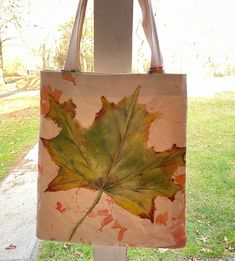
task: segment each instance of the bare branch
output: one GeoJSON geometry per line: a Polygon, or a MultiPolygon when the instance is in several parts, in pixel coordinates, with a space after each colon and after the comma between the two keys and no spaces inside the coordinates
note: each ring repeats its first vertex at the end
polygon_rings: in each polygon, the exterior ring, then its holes
{"type": "Polygon", "coordinates": [[[8,37],[6,38],[1,40],[2,43],[8,41],[8,40],[12,40],[14,38],[12,37],[8,37]]]}

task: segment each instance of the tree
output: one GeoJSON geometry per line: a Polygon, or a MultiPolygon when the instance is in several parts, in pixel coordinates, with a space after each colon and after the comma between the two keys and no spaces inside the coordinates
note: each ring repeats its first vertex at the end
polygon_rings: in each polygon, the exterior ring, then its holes
{"type": "Polygon", "coordinates": [[[56,49],[55,60],[55,64],[57,68],[58,69],[62,69],[64,66],[68,48],[72,30],[73,25],[73,21],[71,18],[70,20],[63,24],[58,26],[58,31],[60,34],[59,44],[57,45],[56,49]]]}
{"type": "Polygon", "coordinates": [[[52,63],[53,49],[51,47],[47,46],[46,42],[47,42],[45,38],[41,43],[38,51],[38,55],[40,56],[42,64],[42,68],[40,69],[48,69],[52,67],[52,63]]]}
{"type": "MultiPolygon", "coordinates": [[[[94,50],[93,52],[94,46],[94,33],[93,35],[94,27],[94,23],[93,16],[91,10],[88,9],[88,14],[85,19],[83,29],[81,45],[80,58],[81,63],[82,71],[86,71],[90,72],[94,70],[94,63],[93,56],[94,50]]],[[[74,21],[71,19],[64,24],[59,26],[58,31],[60,32],[60,36],[59,43],[56,49],[55,60],[55,62],[57,69],[62,69],[64,66],[67,53],[73,25],[74,21]]]]}
{"type": "Polygon", "coordinates": [[[4,75],[4,63],[3,48],[5,43],[13,38],[16,33],[17,29],[21,28],[20,27],[20,22],[21,18],[20,11],[21,7],[20,4],[20,0],[1,0],[0,3],[0,11],[1,9],[0,18],[0,84],[2,83],[6,83],[4,75]]]}
{"type": "Polygon", "coordinates": [[[3,53],[3,42],[7,40],[2,40],[0,36],[0,85],[7,82],[5,82],[4,72],[3,67],[4,69],[3,53]]]}

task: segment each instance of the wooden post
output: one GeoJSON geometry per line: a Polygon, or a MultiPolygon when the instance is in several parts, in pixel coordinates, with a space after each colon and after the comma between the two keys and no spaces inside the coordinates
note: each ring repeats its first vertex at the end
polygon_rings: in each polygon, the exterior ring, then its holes
{"type": "Polygon", "coordinates": [[[127,259],[127,251],[126,247],[122,247],[106,246],[94,246],[93,249],[94,260],[97,261],[126,261],[127,259]]]}
{"type": "Polygon", "coordinates": [[[95,45],[94,52],[94,66],[96,72],[119,73],[126,73],[131,72],[132,62],[132,36],[133,14],[133,0],[94,0],[94,37],[95,45]]]}
{"type": "MultiPolygon", "coordinates": [[[[104,73],[127,73],[131,72],[132,64],[132,36],[133,14],[133,0],[94,0],[94,43],[94,62],[95,72],[104,73]]],[[[127,261],[126,254],[127,249],[125,247],[99,246],[94,246],[94,261],[127,261]]]]}

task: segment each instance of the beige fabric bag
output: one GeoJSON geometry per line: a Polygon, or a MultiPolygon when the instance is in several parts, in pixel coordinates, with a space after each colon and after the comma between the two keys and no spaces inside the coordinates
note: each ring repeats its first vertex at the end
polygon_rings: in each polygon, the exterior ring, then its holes
{"type": "MultiPolygon", "coordinates": [[[[80,41],[87,0],[81,0],[78,8],[65,67],[65,71],[42,71],[41,76],[41,122],[39,148],[38,206],[37,225],[37,236],[41,239],[108,245],[172,248],[183,247],[186,241],[185,230],[185,156],[186,134],[186,109],[187,105],[185,75],[165,74],[100,74],[80,72],[80,41]]],[[[152,51],[151,68],[161,68],[162,62],[157,37],[157,33],[150,1],[139,0],[143,13],[143,26],[152,51]]]]}

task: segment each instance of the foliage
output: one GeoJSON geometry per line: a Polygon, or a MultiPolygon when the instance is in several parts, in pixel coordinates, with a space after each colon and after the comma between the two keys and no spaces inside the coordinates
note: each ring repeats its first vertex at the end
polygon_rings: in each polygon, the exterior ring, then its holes
{"type": "Polygon", "coordinates": [[[4,75],[4,65],[3,48],[3,44],[7,41],[12,40],[13,36],[17,34],[17,30],[20,26],[21,14],[20,4],[21,0],[1,0],[0,3],[0,8],[1,12],[0,17],[0,83],[5,82],[4,75]]]}
{"type": "Polygon", "coordinates": [[[55,64],[57,69],[61,69],[64,67],[65,63],[65,61],[69,45],[69,41],[71,36],[73,25],[73,19],[70,20],[63,24],[58,27],[58,32],[60,33],[60,37],[58,46],[56,48],[55,60],[55,64]]]}
{"type": "Polygon", "coordinates": [[[94,70],[94,21],[92,11],[91,9],[86,10],[88,11],[85,18],[83,29],[81,44],[81,67],[82,71],[89,72],[95,71],[94,70]]]}
{"type": "Polygon", "coordinates": [[[22,73],[22,71],[24,67],[22,64],[22,62],[18,59],[17,58],[10,64],[5,64],[4,69],[4,73],[5,77],[14,77],[14,76],[16,77],[21,75],[22,73]]]}
{"type": "Polygon", "coordinates": [[[235,74],[235,64],[232,64],[229,58],[230,57],[224,56],[222,61],[216,61],[216,57],[213,57],[209,56],[205,65],[207,73],[213,77],[219,77],[230,76],[234,76],[235,74]]]}
{"type": "Polygon", "coordinates": [[[41,59],[41,61],[42,65],[41,70],[52,68],[53,68],[52,63],[52,58],[54,55],[52,48],[49,48],[46,43],[46,39],[42,41],[39,48],[38,53],[41,59]]]}
{"type": "Polygon", "coordinates": [[[8,39],[6,38],[12,37],[12,33],[11,30],[16,28],[20,26],[21,15],[20,10],[20,5],[21,1],[19,0],[1,0],[0,5],[1,14],[0,17],[0,39],[3,40],[8,39]]]}
{"type": "MultiPolygon", "coordinates": [[[[81,55],[80,59],[81,63],[82,71],[85,71],[90,72],[94,70],[94,64],[93,57],[94,49],[93,51],[94,39],[93,32],[94,28],[94,24],[92,12],[89,8],[85,18],[83,29],[81,44],[81,55]]],[[[69,45],[69,41],[71,36],[74,20],[70,18],[70,20],[66,22],[66,23],[59,26],[58,31],[60,33],[60,37],[58,46],[56,48],[55,60],[55,64],[57,69],[61,69],[64,67],[65,63],[65,58],[66,58],[69,45]]]]}

